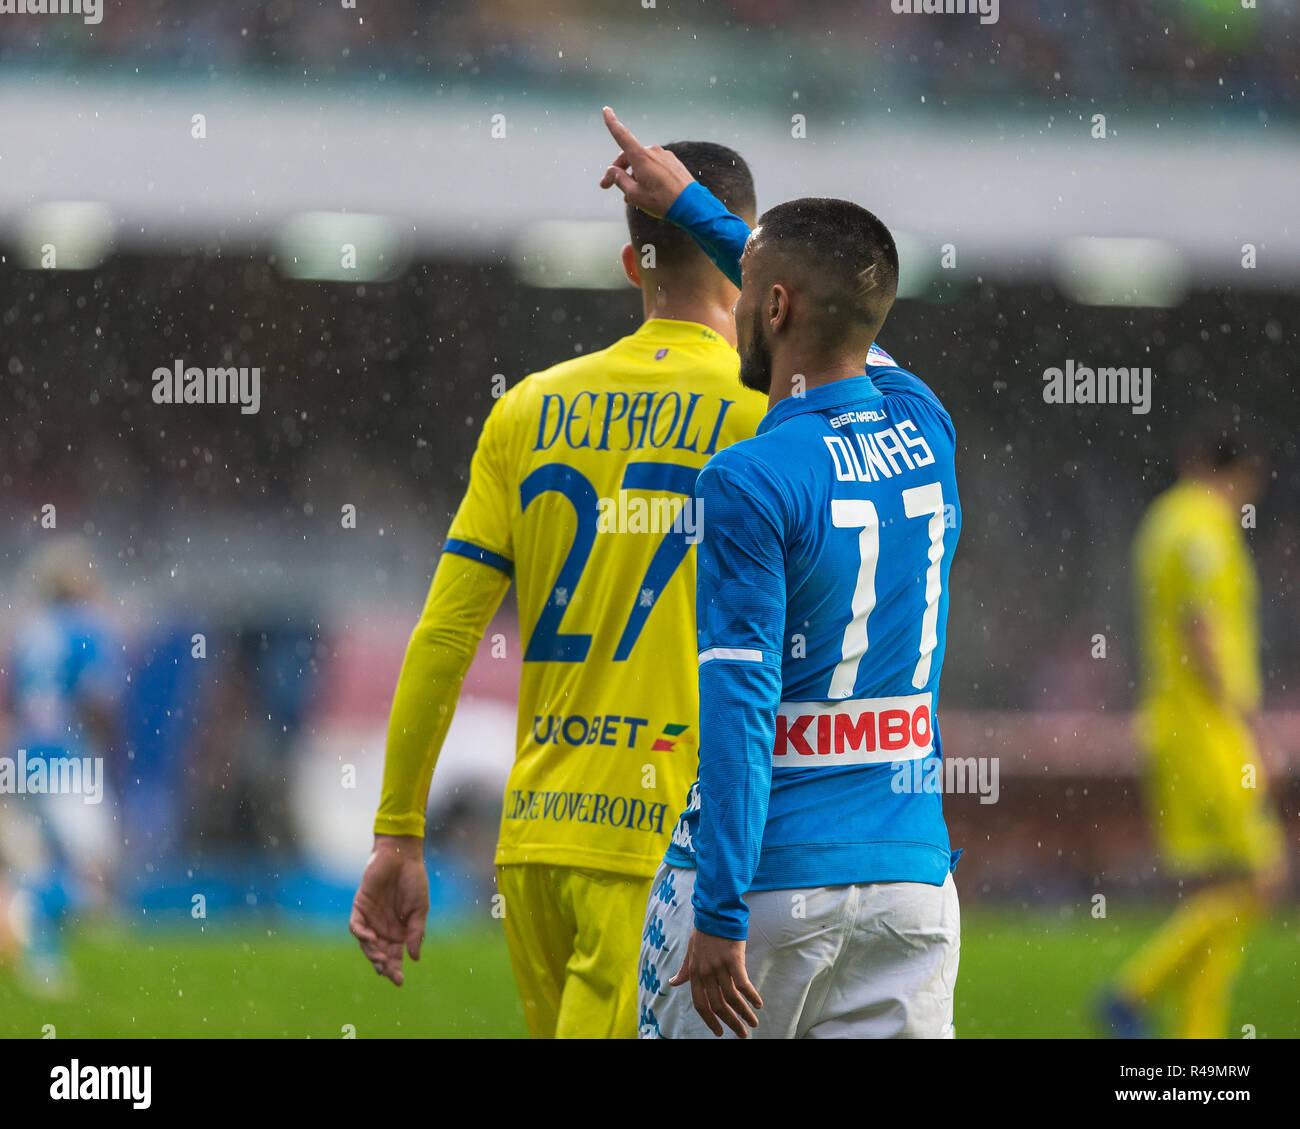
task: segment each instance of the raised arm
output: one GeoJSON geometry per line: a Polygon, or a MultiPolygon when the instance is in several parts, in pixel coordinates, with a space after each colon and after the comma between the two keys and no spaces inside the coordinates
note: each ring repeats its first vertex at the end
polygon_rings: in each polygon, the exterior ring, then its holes
{"type": "Polygon", "coordinates": [[[600,183],[602,188],[619,187],[627,202],[653,216],[664,218],[687,231],[710,259],[738,288],[741,284],[740,258],[751,231],[743,219],[733,214],[706,188],[697,182],[675,154],[659,146],[644,147],[607,106],[603,116],[608,129],[620,147],[620,152],[605,172],[600,183]]]}

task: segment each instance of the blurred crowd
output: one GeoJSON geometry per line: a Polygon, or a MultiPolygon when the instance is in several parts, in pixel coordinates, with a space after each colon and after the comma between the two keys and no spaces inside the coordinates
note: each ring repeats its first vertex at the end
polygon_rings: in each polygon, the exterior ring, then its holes
{"type": "Polygon", "coordinates": [[[407,78],[439,84],[486,83],[499,89],[526,86],[538,97],[552,91],[591,92],[616,82],[688,95],[693,90],[736,99],[736,104],[828,105],[845,114],[930,104],[968,110],[1006,107],[1021,99],[1077,104],[1128,102],[1173,106],[1192,102],[1294,113],[1300,78],[1289,44],[1300,22],[1296,5],[1263,3],[1245,9],[1239,0],[1046,0],[999,4],[997,22],[984,24],[974,15],[923,15],[895,12],[890,0],[564,0],[365,0],[353,6],[292,0],[139,0],[116,6],[108,2],[100,25],[38,17],[10,17],[0,23],[0,66],[106,68],[121,73],[192,72],[195,78],[279,72],[297,82],[407,78]]]}
{"type": "MultiPolygon", "coordinates": [[[[74,529],[91,522],[101,551],[128,570],[141,600],[157,603],[153,582],[237,621],[230,570],[277,613],[296,601],[333,613],[362,597],[415,614],[465,478],[474,443],[497,389],[569,355],[602,347],[639,323],[635,291],[543,291],[526,287],[505,267],[476,263],[419,264],[393,283],[357,287],[284,280],[270,266],[227,259],[118,257],[94,273],[31,273],[0,309],[7,329],[7,392],[13,441],[0,450],[0,479],[13,513],[36,513],[49,502],[74,529]],[[262,367],[262,410],[248,417],[217,407],[159,408],[149,398],[151,371],[177,357],[262,367]],[[340,528],[342,505],[358,506],[360,530],[340,528]]],[[[1265,600],[1265,659],[1280,707],[1297,708],[1300,641],[1286,626],[1296,620],[1296,561],[1300,548],[1294,501],[1300,474],[1292,417],[1294,352],[1283,326],[1300,312],[1293,294],[1195,293],[1177,309],[1109,309],[1075,305],[1044,285],[996,286],[983,283],[931,300],[899,302],[881,343],[939,391],[957,423],[965,519],[944,692],[951,707],[979,709],[1127,709],[1134,676],[1129,543],[1143,507],[1170,482],[1182,428],[1212,405],[1261,433],[1277,474],[1250,535],[1265,600]],[[1137,356],[1155,372],[1151,413],[1136,416],[1126,407],[1054,405],[1043,402],[1043,371],[1072,357],[1097,364],[1128,364],[1137,356]],[[1094,635],[1106,636],[1106,658],[1094,658],[1094,635]]],[[[0,530],[0,577],[11,574],[27,551],[16,526],[0,530]]]]}

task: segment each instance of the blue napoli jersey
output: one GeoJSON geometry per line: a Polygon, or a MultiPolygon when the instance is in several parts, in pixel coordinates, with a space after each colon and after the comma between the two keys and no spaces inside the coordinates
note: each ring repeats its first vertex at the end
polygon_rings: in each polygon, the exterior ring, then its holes
{"type": "Polygon", "coordinates": [[[25,748],[30,755],[81,755],[83,745],[81,710],[87,699],[110,700],[119,692],[122,675],[115,659],[111,632],[94,611],[80,604],[47,605],[21,625],[13,644],[11,697],[15,719],[14,748],[25,748]]]}
{"type": "Polygon", "coordinates": [[[942,756],[936,713],[948,610],[948,577],[961,519],[954,469],[955,434],[951,419],[931,390],[873,345],[864,375],[817,388],[778,403],[763,419],[756,436],[715,455],[700,474],[696,492],[701,515],[697,599],[700,700],[700,771],[686,811],[675,829],[667,862],[698,869],[694,906],[698,928],[718,936],[746,936],[745,891],[889,881],[941,884],[954,864],[938,792],[914,787],[942,756]]]}

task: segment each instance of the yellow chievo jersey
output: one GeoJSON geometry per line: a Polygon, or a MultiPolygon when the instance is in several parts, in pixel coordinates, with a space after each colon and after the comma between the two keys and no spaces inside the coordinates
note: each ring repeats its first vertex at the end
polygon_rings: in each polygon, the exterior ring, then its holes
{"type": "MultiPolygon", "coordinates": [[[[472,464],[468,490],[449,531],[428,609],[451,602],[452,581],[440,596],[440,580],[452,558],[465,566],[455,586],[467,593],[477,581],[471,560],[515,578],[523,649],[515,761],[505,792],[497,864],[546,863],[649,876],[660,862],[698,766],[694,548],[703,519],[692,496],[697,472],[716,451],[754,434],[767,400],[739,384],[737,353],[703,324],[654,318],[611,347],[529,376],[502,396],[487,417],[472,464]]],[[[395,702],[378,830],[409,834],[418,824],[405,809],[424,800],[416,766],[394,766],[394,746],[414,726],[395,702]]],[[[449,713],[446,689],[419,696],[420,709],[449,713]]],[[[445,677],[452,700],[460,682],[445,677]]]]}
{"type": "Polygon", "coordinates": [[[1166,856],[1173,865],[1190,870],[1211,870],[1224,866],[1266,867],[1283,853],[1282,826],[1266,802],[1265,774],[1246,718],[1258,709],[1261,698],[1256,575],[1241,526],[1239,511],[1202,484],[1191,481],[1175,485],[1153,503],[1139,529],[1135,547],[1143,681],[1137,733],[1148,758],[1148,798],[1166,856]],[[1190,654],[1187,623],[1194,617],[1204,623],[1217,678],[1208,680],[1190,654]],[[1254,786],[1244,786],[1247,770],[1254,786]]]}
{"type": "Polygon", "coordinates": [[[1258,707],[1261,691],[1258,651],[1257,580],[1238,514],[1223,498],[1196,481],[1186,481],[1171,487],[1151,505],[1137,533],[1135,548],[1143,671],[1143,701],[1151,705],[1165,705],[1181,710],[1222,712],[1223,705],[1188,654],[1187,623],[1193,616],[1206,624],[1215,654],[1219,682],[1234,713],[1251,713],[1258,707]]]}

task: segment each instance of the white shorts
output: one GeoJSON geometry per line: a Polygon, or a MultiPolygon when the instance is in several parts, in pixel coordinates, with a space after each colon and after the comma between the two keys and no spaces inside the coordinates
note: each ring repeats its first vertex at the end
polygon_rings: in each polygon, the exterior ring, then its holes
{"type": "Polygon", "coordinates": [[[29,877],[46,871],[54,866],[60,854],[74,867],[90,872],[114,868],[121,849],[120,824],[113,796],[106,787],[100,802],[88,805],[83,796],[70,793],[49,793],[0,796],[0,864],[29,877]]]}
{"type": "MultiPolygon", "coordinates": [[[[747,893],[750,918],[746,955],[747,973],[764,1002],[750,1038],[953,1038],[953,1003],[960,948],[960,919],[956,888],[950,873],[942,887],[908,881],[747,893]]],[[[671,988],[667,983],[681,967],[693,924],[692,894],[697,871],[660,865],[647,906],[639,967],[638,1033],[641,1038],[713,1038],[694,1008],[689,984],[671,988]]]]}

